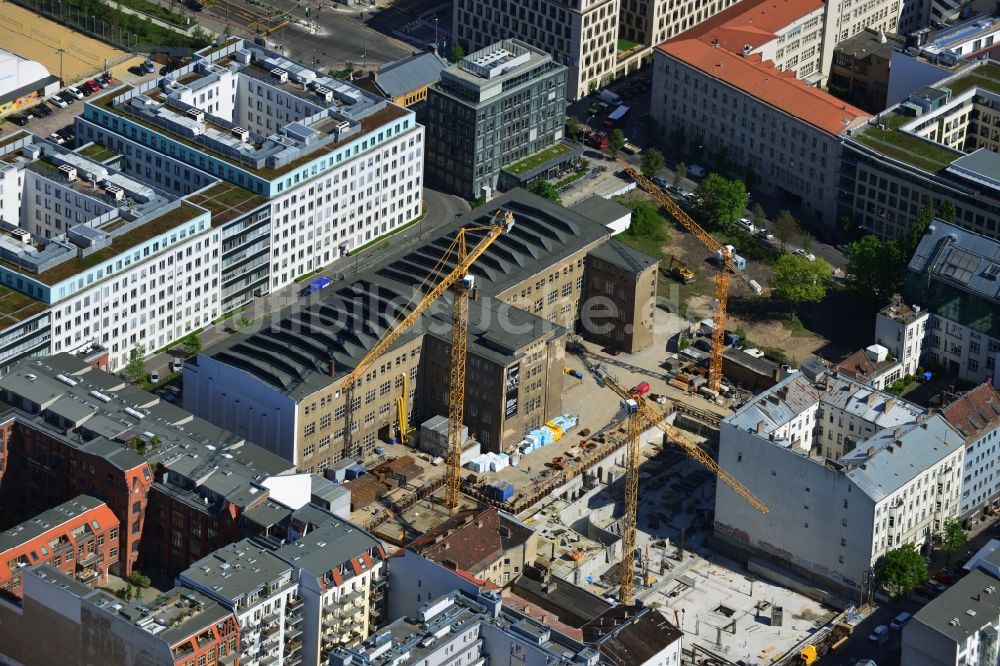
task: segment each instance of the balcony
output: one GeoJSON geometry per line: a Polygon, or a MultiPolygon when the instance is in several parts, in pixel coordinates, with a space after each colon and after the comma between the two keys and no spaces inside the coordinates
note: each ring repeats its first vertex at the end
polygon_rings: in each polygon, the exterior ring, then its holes
{"type": "Polygon", "coordinates": [[[265,637],[269,638],[280,632],[281,626],[276,624],[268,626],[263,629],[263,633],[265,637]]]}
{"type": "Polygon", "coordinates": [[[286,609],[290,611],[295,610],[301,608],[304,602],[303,597],[297,597],[291,601],[286,605],[286,609]]]}
{"type": "Polygon", "coordinates": [[[76,578],[83,584],[88,585],[100,577],[100,572],[96,570],[92,569],[87,570],[77,574],[76,578]]]}
{"type": "Polygon", "coordinates": [[[285,644],[285,654],[290,656],[300,650],[303,644],[301,640],[293,640],[285,644]]]}
{"type": "Polygon", "coordinates": [[[76,561],[79,568],[84,568],[100,562],[104,559],[102,554],[98,552],[92,552],[85,555],[76,561]]]}
{"type": "Polygon", "coordinates": [[[286,628],[285,635],[286,640],[295,638],[299,636],[303,633],[301,629],[297,628],[286,628]]]}

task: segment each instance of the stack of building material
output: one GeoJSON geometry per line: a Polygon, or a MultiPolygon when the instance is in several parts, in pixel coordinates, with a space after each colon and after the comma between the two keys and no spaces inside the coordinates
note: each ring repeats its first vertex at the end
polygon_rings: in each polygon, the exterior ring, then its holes
{"type": "Polygon", "coordinates": [[[388,487],[383,482],[371,475],[367,474],[344,483],[343,486],[351,491],[351,510],[354,511],[365,507],[380,499],[386,495],[388,491],[388,487]]]}

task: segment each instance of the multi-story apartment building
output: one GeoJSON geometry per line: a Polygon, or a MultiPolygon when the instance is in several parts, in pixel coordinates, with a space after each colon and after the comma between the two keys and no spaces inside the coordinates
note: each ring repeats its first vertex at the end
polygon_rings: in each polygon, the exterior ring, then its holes
{"type": "Polygon", "coordinates": [[[1000,577],[1000,553],[993,552],[979,562],[978,566],[956,582],[939,596],[924,606],[903,626],[901,634],[901,663],[928,666],[961,666],[965,664],[993,664],[1000,658],[1000,577]]]}
{"type": "Polygon", "coordinates": [[[459,512],[437,527],[426,532],[406,546],[426,558],[444,565],[454,570],[467,572],[479,580],[491,583],[498,587],[506,587],[520,577],[526,564],[534,563],[537,547],[537,540],[534,530],[515,518],[494,508],[482,511],[466,510],[459,512]]]}
{"type": "Polygon", "coordinates": [[[190,588],[176,587],[151,600],[124,601],[101,589],[92,589],[49,565],[37,565],[25,570],[23,597],[17,604],[0,602],[0,621],[4,628],[4,639],[0,644],[0,661],[24,664],[106,664],[129,663],[161,666],[228,665],[236,663],[241,638],[238,624],[232,613],[208,597],[190,588]]]}
{"type": "Polygon", "coordinates": [[[804,83],[791,70],[801,71],[803,54],[809,53],[807,66],[815,67],[822,20],[808,34],[817,34],[814,45],[804,46],[798,36],[815,18],[815,8],[803,7],[804,12],[766,14],[773,22],[765,27],[766,37],[757,36],[777,58],[780,50],[787,71],[781,71],[763,51],[754,53],[755,41],[745,41],[738,24],[709,22],[707,29],[697,27],[657,47],[654,54],[651,112],[666,134],[681,133],[689,144],[710,155],[724,154],[730,164],[740,165],[755,175],[761,188],[798,200],[819,225],[833,226],[837,194],[828,184],[836,181],[841,138],[868,120],[866,113],[804,83]],[[796,44],[795,55],[787,55],[792,44],[796,44]]]}
{"type": "Polygon", "coordinates": [[[917,89],[903,102],[841,137],[842,148],[837,180],[838,219],[848,217],[856,225],[883,238],[903,238],[923,207],[930,207],[940,212],[945,201],[951,201],[957,213],[954,223],[960,227],[993,238],[1000,238],[1000,159],[996,156],[1000,143],[1000,116],[993,109],[998,95],[993,92],[1000,81],[1000,65],[988,61],[977,63],[929,88],[917,89]]]}
{"type": "Polygon", "coordinates": [[[715,534],[723,543],[766,556],[795,571],[853,595],[858,593],[886,552],[908,542],[927,550],[946,519],[958,516],[965,444],[961,435],[939,414],[928,415],[918,406],[826,370],[814,375],[804,370],[788,377],[721,422],[719,463],[771,508],[767,515],[758,512],[724,484],[717,487],[715,534]]]}
{"type": "Polygon", "coordinates": [[[508,661],[514,656],[522,663],[553,663],[568,659],[589,666],[598,666],[600,652],[514,610],[504,607],[498,594],[487,592],[474,597],[458,592],[430,601],[421,606],[415,617],[403,617],[382,629],[360,646],[339,648],[332,653],[330,661],[331,666],[373,663],[377,660],[392,660],[400,664],[425,664],[429,666],[441,666],[445,664],[508,661]]]}
{"type": "Polygon", "coordinates": [[[834,47],[827,86],[831,93],[873,114],[879,113],[887,108],[888,91],[890,80],[891,64],[895,50],[905,45],[903,38],[884,31],[869,28],[834,47]]]}
{"type": "Polygon", "coordinates": [[[875,330],[875,342],[886,348],[893,358],[900,363],[903,376],[907,375],[916,376],[917,370],[921,363],[921,358],[931,316],[929,311],[918,305],[908,305],[900,298],[895,298],[892,303],[886,306],[876,315],[875,330]]]}
{"type": "Polygon", "coordinates": [[[956,431],[964,437],[966,446],[961,495],[960,517],[967,520],[979,519],[981,510],[994,507],[1000,495],[1000,475],[996,471],[1000,464],[997,444],[1000,439],[1000,396],[988,382],[960,396],[941,410],[942,415],[956,431]]]}
{"type": "Polygon", "coordinates": [[[166,192],[58,146],[24,133],[13,136],[0,147],[0,213],[5,221],[0,232],[0,282],[12,292],[11,324],[2,332],[8,342],[0,362],[4,368],[27,356],[100,347],[109,351],[108,368],[123,368],[136,344],[157,349],[208,323],[220,314],[218,282],[219,233],[212,231],[209,212],[166,192]]]}
{"type": "Polygon", "coordinates": [[[301,606],[302,624],[302,662],[306,664],[325,664],[334,647],[358,643],[365,639],[384,621],[388,575],[385,551],[375,537],[353,525],[331,517],[316,529],[273,551],[274,555],[291,565],[298,584],[299,599],[290,606],[293,613],[301,606]]]}
{"type": "Polygon", "coordinates": [[[428,182],[466,198],[490,197],[497,188],[510,189],[501,182],[501,169],[547,150],[554,158],[571,153],[570,146],[555,146],[563,137],[565,122],[566,90],[566,67],[555,63],[550,56],[518,40],[510,39],[492,44],[465,57],[458,63],[444,70],[439,81],[429,87],[425,112],[427,155],[425,161],[428,182]]]}
{"type": "Polygon", "coordinates": [[[20,599],[23,594],[23,572],[26,567],[42,564],[47,564],[84,584],[94,587],[107,585],[109,567],[118,560],[119,542],[119,520],[105,503],[86,495],[82,495],[46,511],[0,534],[0,592],[20,599]]]}
{"type": "Polygon", "coordinates": [[[244,40],[234,39],[219,47],[210,47],[196,54],[192,63],[156,80],[88,100],[75,125],[80,140],[94,142],[119,155],[123,171],[152,180],[168,191],[191,195],[220,179],[235,186],[198,199],[202,205],[214,205],[227,222],[221,237],[224,267],[221,275],[225,312],[234,309],[255,296],[291,283],[296,278],[417,218],[421,213],[423,133],[412,112],[382,98],[244,40]]]}
{"type": "Polygon", "coordinates": [[[828,36],[824,43],[823,60],[828,71],[835,46],[870,28],[894,33],[900,30],[900,23],[907,4],[912,3],[917,4],[912,0],[875,0],[864,2],[857,0],[831,0],[827,8],[825,29],[828,36]]]}
{"type": "MultiPolygon", "coordinates": [[[[377,438],[388,439],[397,429],[396,399],[409,378],[407,401],[411,424],[446,412],[451,316],[447,306],[433,309],[360,377],[349,404],[340,382],[385,332],[403,304],[409,303],[460,227],[488,225],[497,207],[511,211],[516,222],[471,266],[480,298],[471,304],[467,367],[478,379],[466,385],[465,420],[471,435],[488,450],[506,450],[519,442],[524,433],[562,412],[561,392],[565,334],[581,322],[584,335],[590,333],[584,278],[591,251],[609,239],[610,231],[601,223],[518,189],[440,229],[436,237],[406,253],[386,253],[384,262],[342,284],[326,288],[319,299],[300,303],[266,328],[250,335],[237,335],[185,365],[185,407],[268,448],[302,468],[319,471],[344,458],[372,451],[377,438]],[[351,434],[347,433],[347,409],[355,410],[350,420],[351,434]]],[[[635,344],[649,334],[636,331],[628,337],[615,331],[637,323],[652,327],[651,303],[641,303],[651,286],[631,271],[618,271],[619,278],[605,272],[617,300],[637,300],[634,320],[609,320],[601,309],[602,336],[635,344]]]]}
{"type": "Polygon", "coordinates": [[[236,616],[241,640],[238,657],[240,665],[265,666],[272,664],[291,666],[302,663],[301,613],[295,611],[302,605],[292,566],[249,540],[243,540],[218,549],[178,575],[178,584],[194,589],[214,600],[236,616]]]}
{"type": "Polygon", "coordinates": [[[909,302],[918,303],[930,313],[922,348],[919,353],[924,363],[973,383],[991,382],[1000,388],[1000,295],[995,284],[1000,271],[1000,241],[982,236],[936,219],[919,244],[910,262],[904,284],[904,295],[909,302]]]}
{"type": "MultiPolygon", "coordinates": [[[[268,478],[293,475],[295,466],[240,438],[130,385],[126,381],[91,366],[75,356],[63,353],[42,359],[24,360],[0,381],[0,395],[6,410],[2,415],[4,474],[0,479],[0,501],[8,511],[29,516],[86,493],[103,499],[120,523],[118,557],[110,563],[110,572],[127,577],[134,569],[171,574],[241,536],[241,515],[269,499],[268,478]]],[[[301,475],[301,483],[312,485],[308,475],[301,475]]]]}

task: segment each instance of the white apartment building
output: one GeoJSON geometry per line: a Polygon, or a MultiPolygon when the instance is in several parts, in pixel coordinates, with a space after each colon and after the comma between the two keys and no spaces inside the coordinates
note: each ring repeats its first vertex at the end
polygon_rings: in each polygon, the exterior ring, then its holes
{"type": "Polygon", "coordinates": [[[177,583],[197,590],[212,598],[235,614],[240,628],[240,643],[239,664],[249,666],[266,666],[299,663],[298,654],[302,647],[301,613],[293,613],[301,604],[292,566],[249,540],[243,540],[220,548],[179,574],[177,583]]]}
{"type": "Polygon", "coordinates": [[[926,335],[929,328],[930,313],[918,305],[908,305],[898,298],[877,313],[875,325],[875,339],[877,344],[886,348],[889,352],[901,365],[902,374],[915,376],[920,365],[926,335]]]}
{"type": "Polygon", "coordinates": [[[979,518],[981,510],[995,504],[1000,497],[1000,396],[989,383],[985,383],[962,395],[941,410],[941,414],[964,439],[966,448],[962,482],[961,501],[959,514],[963,519],[974,520],[979,518]]]}
{"type": "Polygon", "coordinates": [[[823,371],[814,376],[803,370],[785,379],[721,422],[719,463],[770,507],[769,514],[760,513],[722,483],[716,489],[716,536],[741,548],[763,554],[806,576],[856,595],[886,551],[910,542],[925,550],[946,519],[958,515],[964,445],[961,437],[941,415],[927,415],[921,408],[834,373],[823,371]]]}
{"type": "MultiPolygon", "coordinates": [[[[744,57],[740,34],[721,40],[722,26],[709,30],[696,29],[658,46],[654,53],[651,111],[665,134],[681,132],[690,146],[697,146],[710,156],[725,153],[729,162],[753,171],[762,187],[772,193],[795,198],[821,224],[833,225],[838,192],[828,184],[835,182],[840,153],[839,137],[867,121],[869,115],[796,78],[790,71],[801,64],[801,56],[782,56],[788,72],[782,72],[761,53],[753,53],[753,43],[748,55],[744,57]]],[[[812,45],[805,48],[798,39],[797,53],[808,53],[812,45]]],[[[816,53],[810,53],[810,63],[815,62],[816,53]]]]}
{"type": "Polygon", "coordinates": [[[274,555],[291,565],[298,583],[302,602],[303,640],[302,661],[306,664],[326,664],[330,653],[336,647],[355,645],[366,639],[384,621],[388,575],[384,550],[378,541],[368,533],[350,524],[331,518],[322,525],[294,541],[275,550],[274,555]]]}
{"type": "Polygon", "coordinates": [[[160,348],[219,317],[219,233],[212,229],[209,211],[54,144],[25,133],[0,147],[0,225],[0,255],[7,263],[0,268],[0,283],[9,290],[14,319],[37,319],[44,310],[45,325],[9,327],[11,346],[3,351],[5,365],[23,356],[26,343],[35,355],[102,347],[108,352],[107,367],[113,371],[125,366],[132,348],[140,344],[148,351],[160,348]]]}
{"type": "Polygon", "coordinates": [[[901,19],[907,6],[917,6],[915,0],[829,0],[827,7],[823,60],[828,73],[834,47],[838,44],[869,28],[895,33],[900,30],[901,19]]]}
{"type": "MultiPolygon", "coordinates": [[[[192,63],[159,79],[88,102],[76,122],[77,136],[119,153],[127,171],[156,178],[152,163],[163,164],[173,192],[191,194],[219,178],[247,191],[239,210],[246,212],[269,205],[269,265],[259,267],[257,278],[267,275],[258,296],[292,283],[295,279],[418,218],[422,211],[423,131],[412,112],[375,95],[244,40],[233,39],[220,47],[210,47],[196,54],[192,63]]],[[[205,205],[218,204],[220,214],[229,214],[227,203],[235,194],[205,200],[205,205]]],[[[242,299],[225,299],[224,311],[235,309],[254,297],[250,292],[242,299]]]]}

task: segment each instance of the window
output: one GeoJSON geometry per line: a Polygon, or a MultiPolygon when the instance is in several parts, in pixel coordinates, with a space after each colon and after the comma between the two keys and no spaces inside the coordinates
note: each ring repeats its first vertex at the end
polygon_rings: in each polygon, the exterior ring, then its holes
{"type": "Polygon", "coordinates": [[[332,420],[330,414],[326,414],[321,416],[319,426],[321,430],[329,428],[331,424],[332,420]]]}
{"type": "Polygon", "coordinates": [[[134,502],[132,508],[132,512],[133,514],[137,514],[141,512],[141,502],[134,502]]]}
{"type": "Polygon", "coordinates": [[[314,435],[316,430],[316,426],[315,422],[311,422],[305,426],[304,431],[304,436],[309,436],[314,435]]]}

